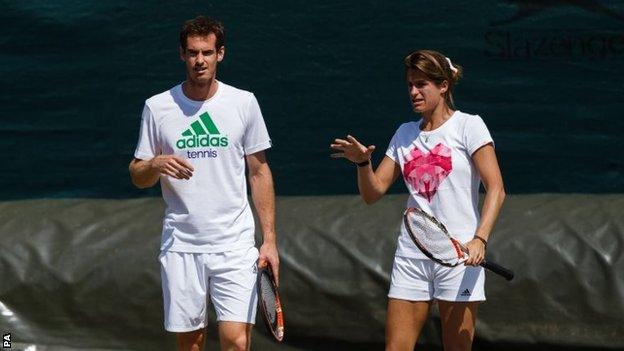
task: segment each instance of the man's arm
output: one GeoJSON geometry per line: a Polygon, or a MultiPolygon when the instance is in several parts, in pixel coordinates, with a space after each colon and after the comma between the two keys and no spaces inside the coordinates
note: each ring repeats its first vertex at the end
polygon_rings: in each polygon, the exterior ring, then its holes
{"type": "Polygon", "coordinates": [[[260,253],[258,263],[261,266],[265,265],[267,261],[271,265],[276,282],[279,283],[279,260],[275,228],[275,198],[272,175],[271,171],[267,162],[264,151],[259,151],[246,157],[249,175],[249,180],[252,198],[261,227],[263,238],[263,242],[259,251],[260,253]]]}
{"type": "Polygon", "coordinates": [[[188,179],[192,176],[193,168],[191,164],[182,158],[172,155],[160,155],[148,160],[143,160],[135,158],[130,162],[129,170],[132,182],[137,188],[147,188],[155,185],[161,174],[167,175],[177,179],[188,179]]]}

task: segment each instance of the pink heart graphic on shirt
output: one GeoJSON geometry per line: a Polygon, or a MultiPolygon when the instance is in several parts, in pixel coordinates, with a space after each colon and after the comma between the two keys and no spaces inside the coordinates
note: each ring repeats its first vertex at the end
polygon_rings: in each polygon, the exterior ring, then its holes
{"type": "Polygon", "coordinates": [[[411,185],[418,194],[425,197],[429,203],[435,194],[440,184],[450,173],[452,169],[451,149],[439,142],[429,153],[422,153],[418,148],[414,148],[405,158],[406,161],[404,165],[403,175],[407,183],[411,185]]]}

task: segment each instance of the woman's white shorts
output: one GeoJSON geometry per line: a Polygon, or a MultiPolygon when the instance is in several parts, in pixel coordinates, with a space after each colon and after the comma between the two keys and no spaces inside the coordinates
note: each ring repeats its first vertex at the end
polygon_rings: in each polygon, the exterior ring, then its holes
{"type": "Polygon", "coordinates": [[[439,264],[429,259],[417,259],[399,256],[395,256],[391,277],[391,284],[388,297],[398,299],[413,301],[426,301],[437,300],[461,302],[476,301],[485,301],[485,293],[484,289],[485,275],[483,267],[466,266],[462,264],[455,267],[447,267],[439,264]]]}

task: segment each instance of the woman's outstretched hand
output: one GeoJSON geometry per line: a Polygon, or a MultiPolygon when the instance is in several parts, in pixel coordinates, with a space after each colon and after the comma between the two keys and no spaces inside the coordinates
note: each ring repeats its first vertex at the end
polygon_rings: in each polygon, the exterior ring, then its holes
{"type": "Polygon", "coordinates": [[[350,161],[354,163],[361,163],[370,160],[371,154],[375,149],[375,145],[365,146],[352,136],[347,134],[346,140],[337,138],[330,146],[333,151],[338,151],[329,155],[333,158],[345,158],[350,161]]]}

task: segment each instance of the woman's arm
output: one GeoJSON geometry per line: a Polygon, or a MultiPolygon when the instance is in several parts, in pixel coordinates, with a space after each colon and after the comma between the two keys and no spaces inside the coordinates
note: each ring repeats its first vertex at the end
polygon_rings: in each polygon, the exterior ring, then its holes
{"type": "MultiPolygon", "coordinates": [[[[472,158],[476,168],[479,173],[486,192],[485,197],[481,211],[481,219],[476,231],[475,235],[487,242],[492,231],[505,198],[505,192],[502,177],[493,145],[490,143],[483,146],[473,153],[472,158]]],[[[466,263],[468,265],[477,265],[482,262],[485,257],[485,244],[480,240],[475,238],[466,244],[471,257],[466,263]]]]}
{"type": "Polygon", "coordinates": [[[363,199],[367,204],[371,204],[377,201],[384,195],[400,174],[400,168],[392,159],[386,156],[374,172],[369,158],[376,147],[373,145],[366,147],[349,134],[346,139],[337,139],[330,145],[332,149],[339,152],[330,155],[334,158],[345,158],[354,163],[360,163],[368,161],[370,163],[362,167],[358,166],[358,188],[363,199]]]}

